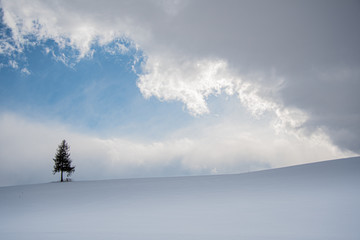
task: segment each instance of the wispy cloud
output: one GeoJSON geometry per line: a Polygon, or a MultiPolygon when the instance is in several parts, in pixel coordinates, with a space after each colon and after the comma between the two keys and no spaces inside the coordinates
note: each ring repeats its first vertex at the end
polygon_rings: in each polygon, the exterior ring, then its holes
{"type": "Polygon", "coordinates": [[[24,75],[29,75],[32,73],[25,67],[21,69],[21,73],[26,74],[24,75]]]}
{"type": "MultiPolygon", "coordinates": [[[[264,113],[269,113],[273,116],[272,125],[277,131],[291,132],[296,132],[303,127],[308,118],[307,114],[299,109],[285,107],[282,103],[268,97],[261,96],[262,92],[270,91],[276,94],[277,88],[277,84],[270,90],[268,86],[265,91],[255,77],[245,76],[241,76],[229,68],[227,62],[224,60],[203,59],[199,60],[186,60],[173,56],[163,56],[159,57],[149,57],[144,66],[144,73],[139,76],[138,86],[144,97],[148,98],[152,96],[164,101],[170,101],[175,100],[182,101],[191,114],[197,116],[209,113],[210,111],[206,101],[208,97],[212,95],[216,96],[224,93],[230,96],[236,95],[242,105],[256,118],[260,118],[264,113]]],[[[279,78],[278,83],[283,81],[279,78]]]]}

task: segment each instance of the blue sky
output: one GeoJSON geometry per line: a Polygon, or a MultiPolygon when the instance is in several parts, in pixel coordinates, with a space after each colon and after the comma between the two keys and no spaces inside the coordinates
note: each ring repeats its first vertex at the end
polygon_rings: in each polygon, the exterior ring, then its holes
{"type": "Polygon", "coordinates": [[[5,1],[1,1],[0,82],[0,185],[9,185],[51,181],[57,178],[51,174],[52,158],[59,143],[65,138],[70,144],[73,158],[78,170],[73,177],[77,180],[140,177],[230,173],[243,172],[357,155],[360,151],[359,124],[360,54],[358,21],[359,2],[353,1],[338,2],[292,3],[277,1],[270,3],[247,1],[195,1],[105,1],[101,3],[84,1],[5,1]]]}
{"type": "MultiPolygon", "coordinates": [[[[60,49],[54,41],[47,41],[34,46],[29,46],[15,59],[11,56],[3,56],[2,63],[17,61],[18,68],[8,67],[1,67],[1,74],[2,78],[1,85],[1,105],[2,111],[12,111],[36,119],[48,119],[61,122],[71,126],[75,129],[113,136],[117,136],[121,134],[141,134],[145,137],[150,134],[154,137],[164,134],[169,130],[183,126],[192,119],[187,113],[182,110],[182,104],[177,102],[163,103],[153,98],[144,99],[136,85],[138,74],[142,72],[140,66],[144,60],[141,52],[133,49],[126,53],[112,53],[107,50],[120,41],[116,40],[105,46],[93,46],[94,54],[78,61],[73,49],[60,49]],[[55,54],[69,56],[69,63],[65,63],[56,59],[55,54]],[[135,57],[141,58],[134,65],[135,57]],[[25,67],[29,73],[23,73],[25,67]],[[51,49],[51,52],[46,52],[46,49],[51,49]]],[[[8,31],[3,23],[1,31],[8,31]]],[[[130,48],[130,44],[124,43],[130,48]]]]}

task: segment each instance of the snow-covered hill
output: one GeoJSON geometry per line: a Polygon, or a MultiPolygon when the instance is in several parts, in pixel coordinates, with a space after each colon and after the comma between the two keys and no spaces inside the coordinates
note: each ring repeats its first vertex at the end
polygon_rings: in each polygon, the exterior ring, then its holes
{"type": "Polygon", "coordinates": [[[131,240],[135,239],[148,240],[201,239],[252,240],[265,239],[269,240],[296,239],[303,240],[360,239],[360,157],[323,162],[244,174],[188,177],[135,179],[41,184],[0,188],[0,240],[13,239],[118,239],[131,240]]]}

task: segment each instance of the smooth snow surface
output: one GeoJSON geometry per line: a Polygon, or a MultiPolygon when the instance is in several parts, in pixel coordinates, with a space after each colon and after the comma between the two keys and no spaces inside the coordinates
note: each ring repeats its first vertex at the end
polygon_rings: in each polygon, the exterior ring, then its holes
{"type": "Polygon", "coordinates": [[[54,183],[0,188],[0,239],[47,239],[119,239],[130,240],[134,239],[149,240],[225,239],[267,240],[298,239],[330,240],[335,239],[360,239],[360,157],[357,157],[244,174],[192,177],[136,179],[85,182],[54,183]]]}

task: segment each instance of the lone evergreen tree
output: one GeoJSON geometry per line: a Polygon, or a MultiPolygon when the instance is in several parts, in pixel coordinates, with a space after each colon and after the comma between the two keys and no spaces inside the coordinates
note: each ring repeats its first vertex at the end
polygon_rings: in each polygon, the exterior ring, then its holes
{"type": "Polygon", "coordinates": [[[55,163],[54,165],[53,174],[57,173],[55,172],[60,172],[61,174],[61,182],[63,182],[63,172],[67,172],[67,176],[69,177],[74,171],[75,173],[75,166],[71,166],[72,161],[70,158],[70,151],[69,153],[70,148],[66,141],[64,139],[58,147],[57,152],[54,159],[53,159],[55,163]]]}

